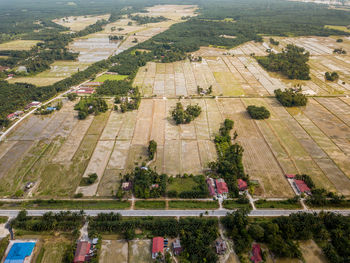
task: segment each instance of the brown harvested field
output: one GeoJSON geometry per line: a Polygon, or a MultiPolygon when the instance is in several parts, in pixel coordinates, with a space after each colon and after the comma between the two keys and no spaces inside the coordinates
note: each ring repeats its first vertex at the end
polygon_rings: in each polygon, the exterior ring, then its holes
{"type": "Polygon", "coordinates": [[[151,240],[133,240],[129,242],[128,255],[128,263],[148,263],[152,262],[151,253],[151,240]]]}
{"type": "Polygon", "coordinates": [[[124,263],[128,263],[128,242],[127,242],[123,240],[103,240],[102,242],[101,253],[99,258],[99,262],[102,263],[112,263],[117,262],[124,263]]]}
{"type": "Polygon", "coordinates": [[[307,241],[303,241],[299,242],[299,246],[300,246],[303,257],[304,258],[306,263],[327,263],[328,261],[320,248],[313,240],[309,240],[307,241]]]}

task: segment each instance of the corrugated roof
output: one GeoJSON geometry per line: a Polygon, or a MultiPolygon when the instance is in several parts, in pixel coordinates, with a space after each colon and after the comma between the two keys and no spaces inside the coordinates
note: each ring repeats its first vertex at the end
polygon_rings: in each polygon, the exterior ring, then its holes
{"type": "Polygon", "coordinates": [[[164,238],[162,237],[155,237],[153,238],[152,247],[152,253],[156,253],[161,252],[163,253],[164,247],[164,238]]]}

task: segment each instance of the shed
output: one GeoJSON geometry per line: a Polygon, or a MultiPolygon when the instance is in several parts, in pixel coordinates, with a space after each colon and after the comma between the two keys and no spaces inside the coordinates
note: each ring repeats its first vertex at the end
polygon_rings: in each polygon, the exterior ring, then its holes
{"type": "Polygon", "coordinates": [[[262,258],[260,245],[258,244],[254,244],[252,248],[252,252],[251,261],[255,263],[258,263],[263,261],[262,258]]]}
{"type": "Polygon", "coordinates": [[[173,243],[173,251],[174,255],[179,255],[183,250],[183,248],[181,246],[180,239],[176,239],[173,243]]]}
{"type": "Polygon", "coordinates": [[[289,179],[294,179],[296,175],[294,174],[285,174],[285,177],[289,179]]]}
{"type": "Polygon", "coordinates": [[[229,192],[228,189],[226,182],[225,183],[224,179],[219,178],[221,179],[216,179],[216,185],[218,194],[227,194],[229,192]]]}
{"type": "Polygon", "coordinates": [[[294,180],[295,184],[295,185],[301,194],[302,193],[311,194],[311,190],[303,180],[294,180]]]}
{"type": "Polygon", "coordinates": [[[84,263],[86,261],[86,257],[89,253],[91,245],[88,241],[79,241],[77,247],[74,258],[74,263],[84,263]]]}
{"type": "Polygon", "coordinates": [[[152,258],[155,259],[156,259],[159,253],[163,253],[164,249],[164,238],[162,237],[154,237],[152,243],[152,258]]]}
{"type": "Polygon", "coordinates": [[[239,179],[238,179],[237,183],[238,181],[238,187],[239,191],[243,191],[247,189],[247,182],[243,181],[245,180],[239,179]]]}
{"type": "Polygon", "coordinates": [[[208,178],[206,181],[207,183],[210,196],[214,196],[216,195],[215,188],[214,180],[212,178],[208,178]]]}

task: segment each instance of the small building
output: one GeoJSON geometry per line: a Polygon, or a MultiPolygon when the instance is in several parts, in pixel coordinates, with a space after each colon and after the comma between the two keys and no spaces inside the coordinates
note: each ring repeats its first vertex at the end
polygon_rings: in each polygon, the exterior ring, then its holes
{"type": "Polygon", "coordinates": [[[164,249],[164,238],[162,237],[154,237],[152,243],[152,259],[156,259],[159,253],[162,253],[163,255],[164,249]]]}
{"type": "Polygon", "coordinates": [[[16,118],[16,117],[15,113],[12,113],[8,115],[7,118],[7,119],[12,120],[16,118]]]}
{"type": "Polygon", "coordinates": [[[183,249],[181,246],[180,239],[176,239],[173,243],[173,252],[175,256],[176,256],[182,253],[183,249]]]}
{"type": "Polygon", "coordinates": [[[212,195],[212,197],[216,195],[215,188],[214,180],[211,178],[207,178],[206,182],[207,182],[209,193],[211,197],[212,195]]]}
{"type": "Polygon", "coordinates": [[[57,109],[54,107],[47,107],[46,110],[49,111],[55,111],[57,109]]]}
{"type": "Polygon", "coordinates": [[[152,184],[150,188],[153,189],[159,188],[159,184],[152,184]]]}
{"type": "Polygon", "coordinates": [[[8,74],[8,78],[13,78],[14,76],[14,74],[8,74]]]}
{"type": "Polygon", "coordinates": [[[225,241],[220,239],[221,240],[217,240],[215,244],[216,248],[216,253],[220,255],[225,254],[226,250],[227,250],[227,246],[225,241]]]}
{"type": "Polygon", "coordinates": [[[95,87],[99,86],[103,84],[103,82],[88,82],[83,84],[86,86],[90,86],[95,87]]]}
{"type": "Polygon", "coordinates": [[[296,175],[294,174],[285,174],[285,177],[288,179],[294,179],[296,175]]]}
{"type": "Polygon", "coordinates": [[[122,190],[124,191],[128,191],[132,189],[132,183],[130,182],[123,182],[122,185],[122,190]]]}
{"type": "Polygon", "coordinates": [[[82,263],[86,262],[88,256],[90,252],[91,245],[90,242],[86,241],[79,241],[77,245],[77,247],[74,258],[74,263],[82,263]]]}
{"type": "Polygon", "coordinates": [[[33,107],[38,107],[42,104],[40,103],[42,102],[34,101],[30,103],[25,107],[25,109],[29,109],[33,107]]]}
{"type": "Polygon", "coordinates": [[[9,67],[1,66],[0,67],[0,72],[6,71],[10,69],[9,67]]]}
{"type": "Polygon", "coordinates": [[[255,263],[259,263],[263,261],[262,258],[261,249],[259,244],[254,244],[252,248],[252,252],[251,261],[255,263]]]}
{"type": "Polygon", "coordinates": [[[297,189],[299,193],[304,193],[309,195],[311,194],[311,190],[303,180],[294,180],[294,185],[297,189]]]}
{"type": "Polygon", "coordinates": [[[229,193],[228,188],[226,182],[225,183],[224,179],[220,178],[221,179],[216,179],[215,184],[216,182],[217,193],[220,195],[225,195],[229,193]]]}
{"type": "Polygon", "coordinates": [[[239,191],[245,191],[247,188],[248,187],[247,182],[243,181],[245,180],[239,179],[238,180],[238,187],[239,191]]]}

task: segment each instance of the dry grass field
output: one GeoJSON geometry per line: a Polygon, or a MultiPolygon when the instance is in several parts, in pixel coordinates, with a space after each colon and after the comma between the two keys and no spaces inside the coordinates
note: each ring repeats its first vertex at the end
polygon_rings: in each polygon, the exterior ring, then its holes
{"type": "Polygon", "coordinates": [[[309,240],[307,241],[303,241],[299,243],[303,257],[304,257],[306,263],[327,263],[328,261],[322,251],[313,240],[309,240]]]}
{"type": "Polygon", "coordinates": [[[123,240],[103,240],[102,242],[101,253],[99,258],[99,262],[102,263],[112,263],[116,262],[121,263],[128,263],[128,242],[127,242],[123,240]]]}
{"type": "Polygon", "coordinates": [[[41,41],[31,40],[15,40],[13,41],[7,42],[0,44],[0,50],[29,50],[38,43],[41,41]]]}
{"type": "Polygon", "coordinates": [[[75,32],[79,31],[87,27],[88,26],[93,24],[102,19],[108,20],[110,16],[109,14],[104,14],[106,15],[92,16],[73,16],[61,18],[53,20],[53,22],[54,22],[65,27],[67,27],[71,30],[75,32]]]}
{"type": "Polygon", "coordinates": [[[131,263],[148,263],[153,262],[151,256],[151,240],[133,240],[129,242],[129,252],[128,262],[131,263]]]}

